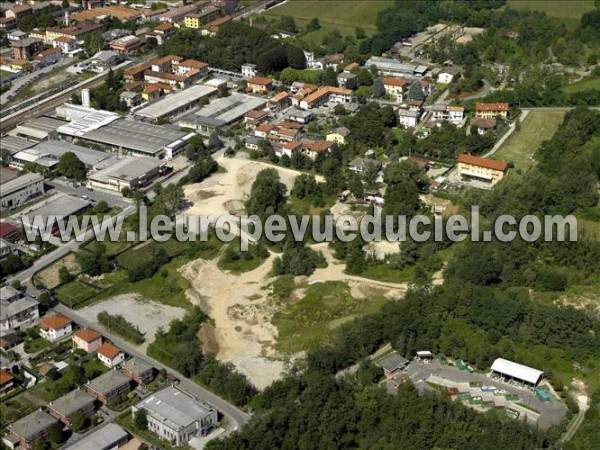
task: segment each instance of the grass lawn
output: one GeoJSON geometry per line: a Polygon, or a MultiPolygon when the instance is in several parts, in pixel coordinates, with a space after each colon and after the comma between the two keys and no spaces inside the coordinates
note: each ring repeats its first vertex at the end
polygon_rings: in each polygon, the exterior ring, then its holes
{"type": "Polygon", "coordinates": [[[521,124],[520,130],[516,131],[506,140],[502,146],[492,157],[493,159],[505,161],[509,163],[513,162],[517,169],[526,169],[536,163],[529,158],[536,153],[542,142],[551,138],[560,124],[562,123],[564,116],[564,112],[530,112],[521,124]]]}
{"type": "Polygon", "coordinates": [[[0,429],[11,423],[23,417],[37,409],[37,405],[23,396],[22,394],[0,403],[0,429]]]}
{"type": "Polygon", "coordinates": [[[577,82],[571,84],[564,87],[564,91],[569,92],[569,93],[592,89],[600,89],[600,76],[592,77],[587,77],[577,82]]]}
{"type": "Polygon", "coordinates": [[[101,243],[97,241],[93,241],[83,247],[83,249],[88,250],[92,250],[102,243],[106,248],[105,252],[108,257],[113,257],[126,249],[131,246],[136,244],[135,243],[126,241],[123,235],[122,238],[117,241],[111,241],[107,239],[101,243]]]}
{"type": "Polygon", "coordinates": [[[0,70],[0,79],[8,76],[13,75],[13,73],[8,71],[0,70]]]}
{"type": "Polygon", "coordinates": [[[378,264],[369,264],[364,272],[359,275],[362,277],[380,281],[396,283],[402,283],[412,281],[414,277],[414,267],[408,267],[401,270],[391,269],[388,264],[382,263],[378,264]]]}
{"type": "Polygon", "coordinates": [[[379,310],[388,301],[382,296],[376,294],[365,299],[357,299],[351,296],[348,284],[341,282],[326,282],[309,286],[303,298],[290,305],[283,311],[276,314],[273,321],[279,332],[276,348],[286,353],[294,353],[326,341],[333,329],[342,324],[359,316],[379,310]]]}
{"type": "Polygon", "coordinates": [[[71,308],[79,308],[89,300],[98,294],[100,291],[83,284],[76,280],[75,280],[62,286],[55,291],[55,296],[57,300],[71,308]]]}
{"type": "Polygon", "coordinates": [[[569,26],[575,27],[582,15],[594,9],[594,0],[553,0],[549,1],[537,0],[508,0],[508,7],[515,9],[528,9],[546,12],[549,16],[559,20],[569,26]]]}
{"type": "Polygon", "coordinates": [[[31,354],[36,353],[50,346],[50,342],[44,338],[40,336],[34,338],[26,338],[24,346],[25,353],[31,354]]]}

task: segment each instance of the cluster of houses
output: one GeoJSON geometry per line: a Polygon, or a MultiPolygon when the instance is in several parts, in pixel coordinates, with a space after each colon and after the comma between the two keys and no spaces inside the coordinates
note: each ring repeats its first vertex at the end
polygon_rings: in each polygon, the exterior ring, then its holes
{"type": "MultiPolygon", "coordinates": [[[[71,338],[73,349],[89,354],[94,354],[109,370],[76,389],[9,425],[7,434],[2,441],[11,448],[29,449],[36,440],[47,438],[52,426],[70,427],[75,416],[92,418],[101,407],[110,406],[135,390],[137,386],[146,387],[154,380],[157,370],[150,363],[139,357],[126,358],[126,353],[105,339],[101,333],[86,326],[75,330],[76,324],[67,316],[60,314],[51,314],[42,318],[39,323],[41,337],[55,343],[71,338]]],[[[160,438],[171,442],[175,441],[177,446],[187,443],[192,437],[206,434],[218,424],[217,412],[213,407],[193,397],[176,386],[177,380],[169,374],[170,385],[158,391],[141,393],[142,399],[132,409],[132,416],[139,408],[147,411],[148,429],[160,438]]],[[[29,305],[17,318],[11,317],[10,327],[25,327],[33,325],[39,318],[36,301],[34,305],[29,305]]],[[[103,437],[102,448],[118,448],[129,439],[120,432],[107,434],[99,429],[85,440],[99,432],[103,437]],[[112,442],[117,437],[118,442],[112,442]]],[[[0,394],[8,394],[18,386],[17,378],[3,368],[0,372],[0,394]]],[[[64,362],[43,363],[36,371],[43,377],[52,370],[62,371],[68,367],[64,362]]],[[[2,287],[2,301],[12,302],[20,301],[12,297],[20,297],[13,288],[2,287]]],[[[3,331],[6,327],[3,304],[3,331]]]]}

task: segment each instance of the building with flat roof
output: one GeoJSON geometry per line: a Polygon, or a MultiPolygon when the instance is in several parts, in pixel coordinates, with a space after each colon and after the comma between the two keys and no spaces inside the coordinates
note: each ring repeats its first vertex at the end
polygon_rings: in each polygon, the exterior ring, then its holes
{"type": "Polygon", "coordinates": [[[49,429],[53,426],[58,423],[58,420],[40,409],[39,409],[8,426],[8,428],[11,436],[16,439],[16,443],[6,437],[2,440],[13,449],[16,444],[25,449],[29,449],[32,443],[37,439],[43,439],[47,437],[49,433],[49,429]]]}
{"type": "Polygon", "coordinates": [[[46,116],[41,116],[22,123],[18,125],[7,133],[12,136],[34,141],[41,141],[53,138],[57,136],[56,130],[61,126],[66,124],[67,121],[57,118],[46,116]]]}
{"type": "Polygon", "coordinates": [[[31,147],[35,145],[36,141],[30,141],[26,139],[12,136],[10,135],[4,135],[0,137],[0,150],[7,150],[12,155],[20,151],[31,147]]]}
{"type": "Polygon", "coordinates": [[[374,65],[381,74],[395,76],[412,76],[417,75],[422,72],[422,67],[412,64],[403,63],[395,59],[373,56],[365,63],[365,67],[369,68],[374,65]]]}
{"type": "Polygon", "coordinates": [[[108,423],[74,444],[66,448],[69,450],[114,450],[119,448],[125,444],[129,439],[129,434],[121,427],[113,423],[108,423]]]}
{"type": "Polygon", "coordinates": [[[49,413],[53,416],[57,418],[63,423],[68,426],[70,425],[74,415],[77,413],[81,413],[85,417],[91,417],[95,411],[95,398],[79,388],[72,391],[48,404],[49,413]]]}
{"type": "Polygon", "coordinates": [[[391,377],[399,371],[403,370],[407,366],[409,362],[408,360],[400,355],[396,352],[386,356],[377,362],[377,365],[383,369],[386,377],[387,378],[391,377]]]}
{"type": "Polygon", "coordinates": [[[213,96],[218,92],[217,88],[204,85],[194,85],[186,89],[165,96],[143,108],[135,112],[134,117],[140,120],[155,123],[161,120],[171,118],[191,109],[197,106],[198,101],[202,98],[209,98],[213,96]]]}
{"type": "Polygon", "coordinates": [[[204,430],[217,425],[217,411],[211,406],[195,398],[175,387],[170,386],[151,395],[132,407],[132,416],[137,410],[143,409],[147,410],[148,430],[158,435],[160,439],[174,442],[175,446],[180,446],[188,442],[191,438],[202,434],[204,430]]]}
{"type": "Polygon", "coordinates": [[[19,206],[25,204],[31,200],[44,194],[44,176],[34,173],[28,173],[0,185],[0,208],[9,210],[19,206]]]}
{"type": "Polygon", "coordinates": [[[241,119],[250,111],[263,108],[268,100],[244,94],[235,93],[227,97],[216,99],[198,111],[185,116],[178,120],[177,124],[183,127],[194,129],[203,134],[209,134],[218,128],[225,127],[241,119]]]}
{"type": "MultiPolygon", "coordinates": [[[[48,223],[51,217],[56,217],[56,224],[59,220],[66,221],[71,216],[81,212],[90,206],[90,202],[79,197],[68,195],[62,195],[54,197],[43,205],[30,211],[25,215],[21,216],[23,226],[30,230],[38,230],[38,221],[42,220],[44,224],[48,223]],[[35,220],[36,216],[39,219],[35,220]]],[[[50,233],[53,230],[46,230],[46,233],[50,233]]]]}
{"type": "Polygon", "coordinates": [[[161,175],[166,168],[166,163],[156,158],[142,157],[137,157],[133,158],[124,158],[107,168],[88,175],[88,182],[90,186],[119,192],[122,192],[124,187],[133,188],[141,187],[146,185],[155,178],[161,175]]]}

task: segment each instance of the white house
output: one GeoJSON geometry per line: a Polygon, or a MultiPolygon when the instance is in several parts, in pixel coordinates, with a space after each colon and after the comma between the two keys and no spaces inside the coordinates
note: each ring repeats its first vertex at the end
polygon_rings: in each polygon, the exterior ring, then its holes
{"type": "Polygon", "coordinates": [[[37,301],[27,296],[23,296],[15,289],[9,286],[0,287],[0,332],[3,334],[18,329],[23,326],[28,326],[33,324],[39,317],[39,305],[37,301]]]}
{"type": "Polygon", "coordinates": [[[257,73],[256,66],[257,65],[248,63],[241,66],[241,72],[243,77],[246,78],[252,78],[257,76],[257,73]]]}
{"type": "Polygon", "coordinates": [[[419,119],[420,114],[419,111],[409,110],[401,110],[399,113],[399,124],[406,128],[413,128],[417,126],[419,119]]]}
{"type": "Polygon", "coordinates": [[[110,368],[113,368],[123,363],[125,359],[125,354],[122,350],[115,346],[109,343],[104,343],[98,348],[97,353],[98,359],[105,365],[110,368]]]}
{"type": "Polygon", "coordinates": [[[54,48],[60,48],[63,54],[69,53],[79,48],[78,44],[75,38],[70,37],[66,36],[60,36],[55,38],[52,43],[54,48]]]}
{"type": "Polygon", "coordinates": [[[460,76],[460,70],[456,67],[447,67],[439,72],[437,79],[437,83],[449,84],[460,76]]]}
{"type": "Polygon", "coordinates": [[[71,319],[61,314],[54,314],[44,317],[40,322],[40,336],[50,341],[54,342],[70,334],[73,330],[71,319]]]}
{"type": "Polygon", "coordinates": [[[448,114],[448,121],[456,123],[461,122],[464,118],[464,107],[458,106],[450,106],[447,108],[448,114]]]}

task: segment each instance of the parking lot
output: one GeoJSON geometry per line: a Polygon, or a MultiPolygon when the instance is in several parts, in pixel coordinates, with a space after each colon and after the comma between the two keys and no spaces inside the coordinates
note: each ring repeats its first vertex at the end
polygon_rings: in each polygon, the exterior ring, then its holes
{"type": "MultiPolygon", "coordinates": [[[[531,388],[522,386],[518,383],[507,383],[497,377],[493,378],[479,373],[471,373],[466,370],[460,370],[456,367],[441,364],[436,360],[429,362],[423,362],[414,359],[401,374],[399,378],[406,377],[412,381],[419,391],[430,390],[435,390],[429,383],[458,388],[459,392],[470,393],[472,397],[479,396],[485,401],[492,400],[493,394],[484,392],[478,387],[473,387],[473,383],[479,383],[485,387],[493,387],[500,391],[504,391],[508,394],[518,396],[519,400],[514,402],[506,401],[495,401],[496,405],[506,404],[508,408],[521,410],[521,418],[529,413],[529,421],[535,416],[537,420],[537,425],[542,429],[548,429],[561,423],[568,409],[561,400],[551,395],[551,401],[541,401],[531,388]],[[534,413],[528,410],[535,410],[539,411],[539,417],[534,413]]],[[[394,389],[394,382],[388,382],[388,389],[391,393],[394,389]]]]}

